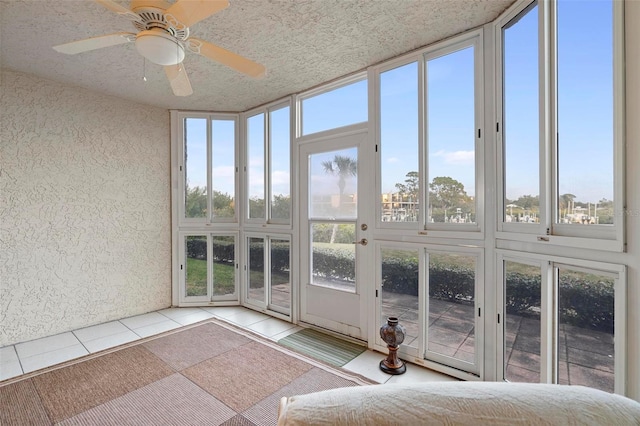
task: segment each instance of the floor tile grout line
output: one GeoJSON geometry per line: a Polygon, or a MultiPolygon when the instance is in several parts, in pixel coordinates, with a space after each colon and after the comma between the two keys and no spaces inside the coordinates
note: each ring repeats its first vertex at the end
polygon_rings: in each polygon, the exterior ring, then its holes
{"type": "Polygon", "coordinates": [[[75,333],[75,332],[79,330],[72,330],[71,332],[73,335],[87,352],[87,353],[91,353],[91,352],[80,339],[75,333]]]}

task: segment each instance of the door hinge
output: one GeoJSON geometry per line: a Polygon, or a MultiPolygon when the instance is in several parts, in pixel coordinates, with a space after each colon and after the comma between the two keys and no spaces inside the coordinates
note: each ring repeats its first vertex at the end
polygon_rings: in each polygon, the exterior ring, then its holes
{"type": "Polygon", "coordinates": [[[500,324],[500,315],[498,312],[497,317],[497,323],[500,324]]]}
{"type": "Polygon", "coordinates": [[[481,138],[481,129],[478,129],[478,138],[481,138]]]}
{"type": "Polygon", "coordinates": [[[182,165],[180,165],[179,168],[180,171],[184,170],[183,169],[182,165]]]}
{"type": "Polygon", "coordinates": [[[183,269],[183,265],[181,263],[180,267],[181,271],[183,269]]]}
{"type": "Polygon", "coordinates": [[[375,152],[378,152],[378,146],[376,143],[375,148],[375,152]]]}
{"type": "Polygon", "coordinates": [[[480,318],[481,314],[481,309],[479,306],[478,311],[478,315],[480,318]]]}
{"type": "Polygon", "coordinates": [[[496,132],[499,132],[499,124],[497,121],[496,126],[496,132]]]}
{"type": "Polygon", "coordinates": [[[376,299],[378,296],[378,291],[376,288],[375,295],[376,299]]]}

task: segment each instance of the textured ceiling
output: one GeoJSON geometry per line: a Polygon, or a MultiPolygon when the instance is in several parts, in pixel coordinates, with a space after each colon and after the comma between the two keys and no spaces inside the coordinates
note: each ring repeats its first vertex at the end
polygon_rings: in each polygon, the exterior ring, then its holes
{"type": "MultiPolygon", "coordinates": [[[[177,97],[173,95],[161,66],[144,62],[132,43],[100,49],[71,56],[53,51],[52,46],[80,39],[118,32],[137,32],[131,22],[90,0],[0,0],[1,13],[0,64],[5,68],[87,88],[137,102],[172,109],[227,111],[243,111],[292,93],[296,93],[491,21],[510,5],[514,0],[231,0],[228,8],[192,26],[190,35],[209,41],[264,65],[268,71],[263,79],[255,80],[201,56],[188,53],[184,61],[194,92],[190,97],[177,97]]],[[[129,8],[129,0],[117,1],[129,8]]]]}

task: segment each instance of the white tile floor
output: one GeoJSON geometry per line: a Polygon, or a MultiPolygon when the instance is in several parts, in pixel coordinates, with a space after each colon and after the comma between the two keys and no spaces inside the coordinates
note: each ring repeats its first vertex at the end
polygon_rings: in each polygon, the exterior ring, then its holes
{"type": "MultiPolygon", "coordinates": [[[[241,307],[227,307],[197,308],[171,308],[101,324],[57,335],[0,348],[0,381],[12,378],[60,363],[166,331],[214,317],[224,320],[252,331],[274,341],[303,329],[299,326],[241,307]]],[[[379,362],[384,358],[383,354],[368,350],[342,367],[381,383],[424,381],[455,381],[455,379],[419,366],[408,364],[406,373],[398,376],[391,376],[384,373],[379,369],[379,362]]]]}

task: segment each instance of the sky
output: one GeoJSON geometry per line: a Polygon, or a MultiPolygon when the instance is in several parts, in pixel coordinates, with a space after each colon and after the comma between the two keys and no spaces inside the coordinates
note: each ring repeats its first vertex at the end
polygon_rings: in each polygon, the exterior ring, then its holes
{"type": "MultiPolygon", "coordinates": [[[[560,1],[558,12],[558,68],[559,194],[573,193],[577,201],[596,202],[603,198],[613,199],[612,119],[612,6],[607,0],[560,1]]],[[[460,50],[427,61],[426,74],[427,105],[426,112],[428,155],[428,181],[438,176],[449,176],[463,183],[468,195],[475,195],[475,148],[473,46],[465,46],[460,50]]],[[[522,195],[539,195],[538,131],[538,63],[537,40],[538,12],[536,6],[514,24],[504,30],[504,87],[505,189],[507,198],[516,199],[522,195]]],[[[380,74],[381,139],[380,143],[382,192],[396,192],[395,183],[404,183],[407,172],[418,171],[418,70],[416,62],[380,74]]],[[[367,81],[361,81],[303,101],[303,135],[367,120],[367,81]]],[[[274,194],[289,194],[289,160],[286,152],[289,135],[289,107],[271,112],[272,168],[272,185],[274,194]]],[[[213,188],[231,193],[234,173],[233,121],[218,120],[213,122],[213,188]]],[[[264,114],[248,119],[249,171],[249,196],[264,197],[264,114]]],[[[205,119],[188,119],[187,167],[190,185],[202,185],[206,180],[205,119]]],[[[314,181],[337,193],[336,178],[317,172],[314,181]]],[[[334,154],[315,155],[316,171],[320,161],[325,161],[334,154]]]]}

